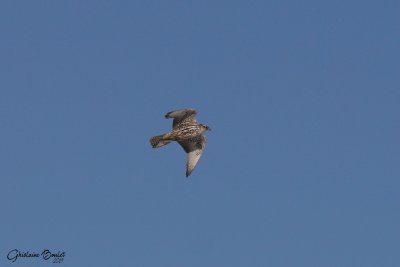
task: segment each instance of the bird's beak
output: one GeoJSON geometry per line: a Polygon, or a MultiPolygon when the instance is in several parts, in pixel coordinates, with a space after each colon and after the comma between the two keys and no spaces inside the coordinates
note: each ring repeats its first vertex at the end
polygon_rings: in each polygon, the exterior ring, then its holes
{"type": "Polygon", "coordinates": [[[206,130],[211,131],[211,128],[209,127],[206,128],[208,129],[206,130]]]}

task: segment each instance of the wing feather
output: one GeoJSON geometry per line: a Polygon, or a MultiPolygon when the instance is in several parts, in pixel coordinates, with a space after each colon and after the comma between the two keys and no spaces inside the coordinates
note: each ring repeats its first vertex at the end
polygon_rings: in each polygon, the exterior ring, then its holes
{"type": "Polygon", "coordinates": [[[189,121],[196,122],[196,117],[197,111],[194,109],[188,108],[190,109],[182,109],[174,111],[169,112],[164,116],[167,118],[173,118],[173,128],[176,128],[180,124],[185,121],[189,121]]]}
{"type": "Polygon", "coordinates": [[[200,135],[195,138],[192,138],[184,141],[180,141],[179,143],[183,148],[187,154],[186,175],[186,177],[188,177],[194,169],[196,166],[204,150],[206,142],[207,142],[206,137],[202,135],[200,135]]]}

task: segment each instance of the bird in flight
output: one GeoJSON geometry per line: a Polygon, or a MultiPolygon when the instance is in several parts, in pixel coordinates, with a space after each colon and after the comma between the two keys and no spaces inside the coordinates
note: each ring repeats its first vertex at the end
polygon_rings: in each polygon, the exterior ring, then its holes
{"type": "Polygon", "coordinates": [[[174,111],[168,112],[165,116],[166,119],[173,118],[173,123],[172,130],[167,133],[155,136],[150,139],[150,143],[153,148],[158,148],[168,144],[172,141],[175,141],[179,143],[187,154],[186,177],[188,177],[194,169],[202,154],[207,140],[203,133],[211,129],[206,125],[197,122],[196,117],[197,111],[194,109],[182,109],[174,111]]]}

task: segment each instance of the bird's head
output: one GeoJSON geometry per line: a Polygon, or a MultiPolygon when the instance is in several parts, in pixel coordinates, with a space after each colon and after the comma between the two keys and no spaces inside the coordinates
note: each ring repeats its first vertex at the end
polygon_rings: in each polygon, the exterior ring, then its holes
{"type": "Polygon", "coordinates": [[[208,126],[204,124],[201,124],[201,128],[202,127],[204,131],[211,131],[211,128],[208,126]]]}

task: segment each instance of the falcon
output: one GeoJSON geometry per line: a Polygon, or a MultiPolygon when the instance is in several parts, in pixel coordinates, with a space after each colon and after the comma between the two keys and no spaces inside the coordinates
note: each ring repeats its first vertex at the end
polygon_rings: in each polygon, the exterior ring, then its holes
{"type": "Polygon", "coordinates": [[[173,120],[172,130],[167,133],[155,136],[150,139],[150,143],[153,148],[158,148],[164,146],[173,141],[178,142],[187,154],[186,177],[188,177],[194,169],[198,162],[204,150],[207,140],[203,133],[209,130],[211,130],[209,126],[197,122],[196,117],[197,111],[194,109],[182,109],[169,112],[164,117],[168,119],[172,118],[173,120]]]}

